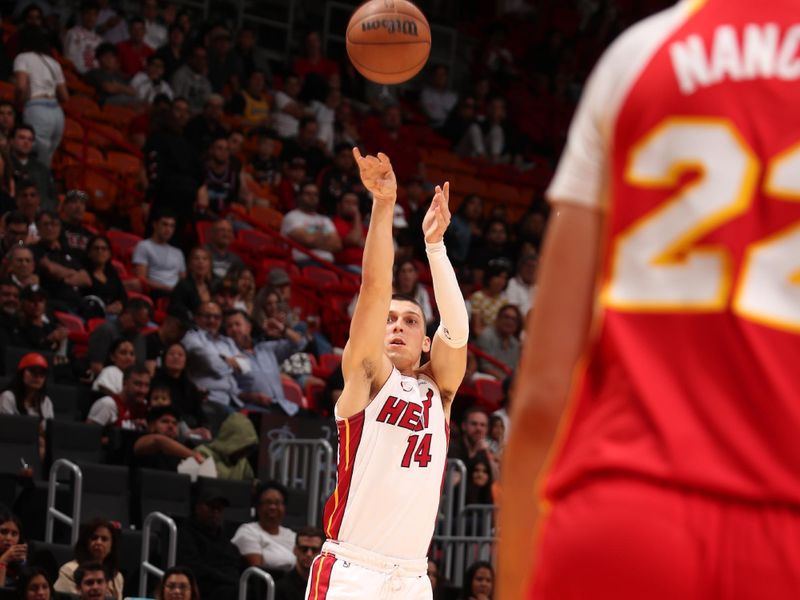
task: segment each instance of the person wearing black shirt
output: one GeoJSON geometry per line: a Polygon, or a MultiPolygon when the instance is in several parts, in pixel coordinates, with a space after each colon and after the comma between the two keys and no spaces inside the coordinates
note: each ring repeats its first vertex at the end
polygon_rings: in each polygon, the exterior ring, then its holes
{"type": "Polygon", "coordinates": [[[42,289],[29,286],[22,290],[20,297],[21,303],[20,320],[12,333],[11,340],[13,345],[27,349],[48,352],[58,351],[66,341],[69,333],[52,315],[48,313],[46,297],[42,289]]]}
{"type": "Polygon", "coordinates": [[[179,342],[193,325],[191,313],[184,306],[172,304],[167,308],[167,315],[157,330],[144,336],[145,352],[145,365],[151,373],[155,373],[157,367],[163,365],[163,359],[168,347],[179,342]]]}
{"type": "Polygon", "coordinates": [[[84,296],[96,296],[104,303],[106,315],[120,315],[127,301],[127,293],[117,271],[111,263],[111,245],[109,239],[105,236],[94,236],[88,243],[87,252],[86,267],[91,280],[91,286],[83,289],[84,296]]]}
{"type": "Polygon", "coordinates": [[[319,125],[314,117],[305,117],[300,120],[297,137],[287,141],[283,149],[282,158],[287,162],[296,157],[305,158],[308,176],[314,179],[328,160],[322,148],[322,144],[318,137],[319,125]]]}
{"type": "Polygon", "coordinates": [[[322,531],[313,527],[303,527],[297,532],[294,550],[296,561],[294,569],[280,579],[276,585],[275,600],[300,600],[304,599],[311,566],[315,558],[320,554],[325,537],[322,531]]]}
{"type": "Polygon", "coordinates": [[[151,386],[164,385],[169,388],[172,404],[180,410],[183,419],[191,429],[206,425],[207,420],[203,412],[203,404],[208,392],[199,389],[188,377],[185,370],[186,364],[186,352],[183,346],[178,342],[170,345],[164,353],[161,366],[156,369],[151,386]]]}
{"type": "Polygon", "coordinates": [[[201,464],[206,458],[181,443],[177,440],[180,415],[177,409],[171,406],[158,406],[150,409],[147,414],[147,433],[139,437],[133,445],[134,462],[137,467],[164,470],[175,472],[179,463],[186,458],[193,457],[201,464]]]}
{"type": "Polygon", "coordinates": [[[95,234],[81,224],[86,210],[86,206],[88,199],[86,192],[79,190],[69,190],[66,195],[62,207],[62,230],[65,240],[67,248],[77,254],[81,252],[84,256],[91,237],[92,238],[95,234]]]}

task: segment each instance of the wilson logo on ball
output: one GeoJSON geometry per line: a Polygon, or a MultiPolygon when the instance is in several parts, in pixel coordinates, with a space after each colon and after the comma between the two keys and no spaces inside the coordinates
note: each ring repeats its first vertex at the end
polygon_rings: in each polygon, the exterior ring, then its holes
{"type": "Polygon", "coordinates": [[[418,31],[417,22],[410,20],[402,20],[398,19],[394,20],[384,19],[382,20],[366,21],[362,22],[362,31],[369,31],[381,29],[386,29],[390,33],[401,33],[413,36],[418,37],[418,31]]]}

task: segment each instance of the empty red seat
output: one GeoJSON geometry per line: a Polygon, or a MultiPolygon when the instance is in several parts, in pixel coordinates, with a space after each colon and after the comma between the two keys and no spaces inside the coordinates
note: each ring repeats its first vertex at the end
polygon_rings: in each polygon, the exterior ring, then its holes
{"type": "Polygon", "coordinates": [[[339,284],[340,280],[338,275],[333,271],[325,268],[313,266],[307,266],[302,269],[303,276],[321,285],[339,284]]]}

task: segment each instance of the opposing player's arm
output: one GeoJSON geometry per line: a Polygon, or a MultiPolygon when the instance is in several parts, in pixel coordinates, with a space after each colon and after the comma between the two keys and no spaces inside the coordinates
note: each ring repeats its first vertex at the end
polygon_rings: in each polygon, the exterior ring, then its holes
{"type": "Polygon", "coordinates": [[[370,401],[373,388],[382,385],[391,372],[392,366],[384,350],[384,339],[387,319],[392,293],[392,269],[394,258],[392,229],[396,191],[396,179],[389,159],[384,155],[362,157],[356,147],[354,153],[364,185],[374,195],[370,223],[365,243],[362,267],[362,280],[359,296],[350,326],[350,335],[343,354],[342,367],[345,384],[344,389],[336,404],[338,416],[348,417],[361,411],[370,401]]]}
{"type": "Polygon", "coordinates": [[[442,187],[437,186],[435,195],[423,221],[423,230],[432,278],[435,297],[441,318],[441,322],[432,342],[430,367],[445,405],[445,411],[449,414],[450,403],[461,383],[465,373],[467,358],[467,345],[469,334],[469,318],[455,273],[447,255],[443,241],[443,237],[451,218],[449,207],[449,181],[442,187]]]}
{"type": "Polygon", "coordinates": [[[536,484],[555,438],[570,389],[575,367],[587,344],[592,318],[603,214],[595,208],[558,202],[556,214],[550,223],[542,259],[535,306],[529,319],[526,339],[518,371],[520,375],[513,393],[511,434],[503,456],[498,568],[499,600],[517,600],[524,597],[534,552],[534,536],[539,498],[536,484]]]}

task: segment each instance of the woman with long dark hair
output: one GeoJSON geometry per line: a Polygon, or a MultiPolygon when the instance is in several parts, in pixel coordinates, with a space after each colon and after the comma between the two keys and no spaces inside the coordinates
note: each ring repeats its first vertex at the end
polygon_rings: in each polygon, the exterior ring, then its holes
{"type": "Polygon", "coordinates": [[[92,391],[113,395],[121,393],[123,385],[124,371],[134,365],[136,361],[135,348],[133,342],[129,339],[124,337],[118,339],[113,342],[108,355],[107,364],[96,377],[92,385],[92,391]]]}
{"type": "Polygon", "coordinates": [[[43,568],[36,566],[24,568],[17,582],[17,598],[20,600],[50,600],[54,594],[54,589],[47,573],[43,568]]]}
{"type": "Polygon", "coordinates": [[[190,568],[181,566],[174,566],[165,571],[156,593],[157,600],[200,600],[200,595],[198,586],[193,573],[190,568]]]}
{"type": "Polygon", "coordinates": [[[422,308],[426,323],[431,323],[435,317],[429,294],[425,287],[419,282],[419,274],[417,266],[413,260],[407,259],[398,262],[395,268],[394,289],[395,293],[413,298],[422,308]]]}
{"type": "Polygon", "coordinates": [[[494,586],[494,570],[490,562],[484,561],[477,561],[470,566],[465,573],[462,596],[462,600],[491,600],[493,596],[494,586]]]}
{"type": "Polygon", "coordinates": [[[81,525],[79,536],[74,549],[75,558],[61,566],[59,570],[59,576],[54,586],[55,590],[59,592],[76,595],[81,595],[74,580],[74,575],[79,565],[90,562],[98,562],[102,564],[109,578],[109,593],[117,600],[122,600],[122,595],[124,584],[124,579],[118,567],[118,532],[111,522],[98,518],[81,525]]]}
{"type": "Polygon", "coordinates": [[[50,42],[44,29],[34,27],[25,29],[20,37],[21,53],[15,58],[13,66],[16,97],[20,105],[24,105],[23,117],[25,122],[34,128],[37,157],[40,162],[49,168],[52,156],[60,144],[64,129],[64,114],[59,102],[66,103],[69,97],[63,72],[59,63],[50,56],[50,42]]]}
{"type": "Polygon", "coordinates": [[[192,312],[196,311],[202,302],[211,301],[212,259],[208,249],[198,246],[190,250],[186,276],[177,283],[171,294],[170,300],[172,304],[180,305],[192,312]]]}
{"type": "Polygon", "coordinates": [[[493,480],[492,466],[485,454],[481,452],[468,462],[468,475],[466,495],[466,504],[493,504],[492,488],[493,480]]]}
{"type": "Polygon", "coordinates": [[[22,539],[22,526],[21,521],[17,516],[4,506],[0,505],[0,586],[14,587],[19,578],[22,566],[27,558],[27,546],[22,539]]]}
{"type": "Polygon", "coordinates": [[[127,293],[117,271],[112,264],[111,255],[111,243],[105,235],[96,235],[89,240],[86,249],[86,267],[91,279],[91,287],[81,289],[84,296],[92,295],[98,297],[105,304],[105,311],[107,315],[119,315],[122,311],[127,300],[127,293]]]}
{"type": "Polygon", "coordinates": [[[151,382],[151,388],[162,385],[170,389],[171,404],[179,409],[182,418],[190,428],[204,427],[206,420],[201,407],[208,392],[199,389],[188,377],[186,371],[187,353],[182,343],[176,342],[167,347],[161,365],[156,371],[151,382]]]}
{"type": "Polygon", "coordinates": [[[9,414],[37,416],[41,419],[39,441],[39,450],[40,458],[44,459],[45,451],[45,421],[54,418],[53,404],[47,393],[46,380],[49,366],[45,357],[38,353],[29,353],[24,355],[18,364],[16,373],[0,395],[0,414],[9,414]]]}

